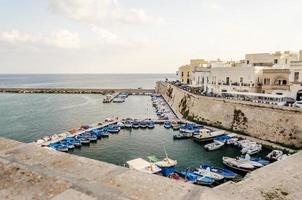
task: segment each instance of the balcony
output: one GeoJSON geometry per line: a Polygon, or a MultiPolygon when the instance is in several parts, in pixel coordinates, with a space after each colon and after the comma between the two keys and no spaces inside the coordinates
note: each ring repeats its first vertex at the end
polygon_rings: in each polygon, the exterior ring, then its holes
{"type": "Polygon", "coordinates": [[[262,85],[262,89],[265,90],[288,90],[289,91],[290,90],[290,86],[288,85],[262,85]]]}

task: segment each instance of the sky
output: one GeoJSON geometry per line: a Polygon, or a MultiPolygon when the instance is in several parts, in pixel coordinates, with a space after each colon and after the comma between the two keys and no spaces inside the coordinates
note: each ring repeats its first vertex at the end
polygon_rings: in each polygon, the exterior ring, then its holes
{"type": "Polygon", "coordinates": [[[296,51],[302,49],[302,0],[154,0],[150,1],[142,0],[6,0],[0,0],[0,73],[142,73],[175,73],[180,65],[188,63],[190,59],[195,58],[233,60],[243,59],[245,53],[255,53],[291,50],[296,51]]]}

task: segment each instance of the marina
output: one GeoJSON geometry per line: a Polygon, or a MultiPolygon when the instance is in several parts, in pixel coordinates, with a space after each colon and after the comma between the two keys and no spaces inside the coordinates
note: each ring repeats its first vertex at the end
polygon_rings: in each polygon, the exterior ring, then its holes
{"type": "MultiPolygon", "coordinates": [[[[261,145],[255,142],[248,140],[242,140],[238,139],[237,135],[232,133],[228,134],[226,131],[213,129],[185,121],[179,120],[161,96],[156,94],[150,97],[157,118],[116,118],[107,118],[103,121],[89,125],[82,125],[80,128],[71,130],[57,135],[45,137],[36,142],[39,146],[55,149],[59,151],[90,157],[89,152],[106,157],[106,148],[97,152],[96,148],[108,145],[112,158],[108,161],[108,157],[104,160],[116,164],[123,166],[127,166],[133,169],[146,173],[158,174],[179,180],[186,180],[198,185],[214,186],[222,183],[230,178],[221,177],[223,173],[239,173],[239,177],[243,176],[248,172],[268,164],[270,161],[264,159],[271,150],[261,148],[255,152],[250,151],[261,145]],[[172,147],[181,141],[184,143],[188,143],[196,149],[189,162],[185,162],[183,158],[189,155],[185,153],[181,156],[175,154],[175,147],[171,150],[172,147]],[[122,147],[125,142],[130,149],[128,153],[119,158],[118,154],[112,154],[114,146],[122,147]],[[216,152],[215,160],[204,161],[196,159],[199,154],[209,156],[211,151],[216,152]],[[147,140],[151,140],[151,145],[158,144],[156,152],[153,146],[152,149],[146,149],[147,140]],[[159,133],[160,142],[153,142],[155,133],[159,133]],[[143,140],[134,146],[131,145],[138,137],[143,140]],[[139,144],[144,146],[145,152],[143,153],[137,149],[139,144]],[[190,139],[188,140],[175,141],[176,137],[185,136],[187,138],[176,138],[179,139],[190,139]],[[241,156],[247,154],[258,154],[254,157],[246,156],[241,156]],[[121,142],[119,145],[115,143],[111,145],[110,143],[115,141],[121,142]],[[163,157],[165,158],[161,161],[155,157],[163,157]],[[196,164],[191,164],[193,156],[196,164]],[[178,130],[173,128],[177,126],[181,127],[178,130]],[[110,137],[106,140],[102,141],[104,137],[110,137]],[[210,166],[205,169],[201,166],[210,166]],[[203,151],[204,147],[209,151],[203,151]],[[215,144],[219,144],[217,148],[215,144]]],[[[179,147],[178,151],[185,150],[179,147]]],[[[124,151],[121,148],[118,152],[124,151]]]]}

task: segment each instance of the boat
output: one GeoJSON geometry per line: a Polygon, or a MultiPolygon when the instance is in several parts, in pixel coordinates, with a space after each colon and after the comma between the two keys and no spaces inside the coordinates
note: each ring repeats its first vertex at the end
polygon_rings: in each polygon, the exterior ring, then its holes
{"type": "Polygon", "coordinates": [[[175,166],[177,165],[177,161],[175,160],[170,159],[167,154],[165,147],[164,148],[166,157],[162,160],[158,160],[155,156],[150,156],[148,157],[151,162],[152,162],[162,169],[161,172],[163,176],[167,176],[166,177],[175,172],[175,166]]]}
{"type": "Polygon", "coordinates": [[[149,162],[141,158],[137,158],[126,162],[130,169],[135,169],[135,170],[150,174],[160,173],[161,169],[153,163],[151,162],[149,162]]]}
{"type": "MultiPolygon", "coordinates": [[[[214,139],[214,138],[225,134],[225,131],[221,130],[217,130],[219,131],[209,132],[211,131],[205,131],[197,135],[194,135],[193,137],[194,141],[201,142],[210,141],[214,139]]],[[[203,128],[201,131],[204,130],[203,128]]]]}
{"type": "Polygon", "coordinates": [[[149,129],[153,129],[155,126],[154,122],[150,120],[150,121],[147,122],[147,126],[149,129]]]}
{"type": "Polygon", "coordinates": [[[171,124],[173,130],[178,130],[180,127],[177,121],[173,120],[171,124]]]}
{"type": "Polygon", "coordinates": [[[283,154],[283,152],[279,150],[273,150],[273,151],[269,153],[266,157],[268,159],[272,161],[277,161],[283,154]]]}
{"type": "Polygon", "coordinates": [[[210,186],[215,182],[215,179],[209,177],[203,176],[198,175],[193,173],[194,172],[186,171],[179,171],[181,172],[176,172],[179,176],[190,182],[194,184],[210,186]]]}
{"type": "Polygon", "coordinates": [[[239,139],[237,138],[231,138],[229,139],[225,142],[229,145],[235,145],[235,143],[237,143],[239,139]]]}
{"type": "Polygon", "coordinates": [[[179,130],[180,130],[181,133],[192,133],[193,135],[194,131],[194,125],[192,124],[185,124],[181,126],[179,130]]]}
{"type": "Polygon", "coordinates": [[[121,103],[125,102],[125,98],[122,98],[118,96],[113,99],[113,103],[121,103]]]}
{"type": "Polygon", "coordinates": [[[167,128],[171,128],[172,126],[172,125],[171,121],[167,120],[164,122],[164,127],[167,128]]]}
{"type": "Polygon", "coordinates": [[[262,149],[262,145],[260,144],[256,144],[254,145],[248,146],[242,149],[241,152],[242,154],[246,154],[253,155],[259,153],[262,149]]]}
{"type": "Polygon", "coordinates": [[[117,125],[119,127],[122,129],[125,127],[124,122],[118,122],[117,125]]]}
{"type": "Polygon", "coordinates": [[[177,130],[179,130],[181,126],[179,125],[175,125],[177,126],[172,126],[172,129],[176,131],[177,130]]]}
{"type": "Polygon", "coordinates": [[[191,133],[177,133],[179,134],[174,134],[173,137],[173,139],[177,140],[184,139],[188,139],[192,137],[194,135],[191,133]]]}
{"type": "Polygon", "coordinates": [[[56,143],[52,143],[48,145],[49,147],[58,151],[64,152],[68,152],[68,147],[64,145],[56,143]]]}
{"type": "Polygon", "coordinates": [[[220,181],[224,179],[224,176],[221,175],[216,173],[211,172],[210,169],[205,169],[199,168],[194,171],[192,172],[200,176],[204,176],[212,178],[216,180],[216,181],[220,181]]]}
{"type": "Polygon", "coordinates": [[[225,134],[214,138],[214,141],[218,141],[223,143],[227,143],[225,142],[231,138],[228,134],[225,134]]]}
{"type": "Polygon", "coordinates": [[[133,121],[132,126],[132,128],[136,128],[135,129],[139,128],[140,125],[138,121],[133,121]]]}
{"type": "Polygon", "coordinates": [[[139,122],[139,127],[142,128],[147,128],[147,122],[144,120],[143,120],[139,122]]]}
{"type": "Polygon", "coordinates": [[[231,179],[235,178],[238,174],[234,173],[233,171],[217,167],[207,164],[202,164],[204,165],[200,165],[200,166],[201,169],[205,169],[209,170],[214,173],[221,175],[225,178],[227,179],[231,179]]]}
{"type": "Polygon", "coordinates": [[[224,143],[219,141],[215,141],[212,143],[206,144],[204,147],[205,149],[210,151],[215,150],[221,148],[224,144],[224,143]]]}
{"type": "Polygon", "coordinates": [[[106,95],[104,99],[103,98],[103,103],[110,103],[112,101],[113,97],[112,95],[106,95]]]}
{"type": "Polygon", "coordinates": [[[244,159],[239,159],[227,157],[223,157],[222,160],[223,160],[223,164],[231,168],[235,169],[239,171],[246,172],[248,172],[254,169],[255,167],[248,161],[244,159]]]}
{"type": "MultiPolygon", "coordinates": [[[[254,157],[250,156],[249,160],[250,158],[250,162],[251,161],[257,162],[263,165],[264,166],[269,164],[271,162],[265,159],[260,158],[262,157],[254,157]]],[[[245,156],[243,155],[241,155],[241,158],[245,158],[245,156]]]]}
{"type": "Polygon", "coordinates": [[[285,154],[284,154],[278,158],[278,161],[283,160],[289,157],[289,155],[285,154]]]}
{"type": "Polygon", "coordinates": [[[108,132],[111,133],[115,134],[119,133],[120,129],[118,126],[117,126],[111,125],[113,126],[109,126],[107,129],[108,132]]]}
{"type": "Polygon", "coordinates": [[[74,149],[75,147],[73,143],[69,142],[68,141],[64,139],[65,140],[62,140],[58,143],[61,145],[65,146],[69,149],[74,149]]]}
{"type": "Polygon", "coordinates": [[[132,128],[132,121],[128,120],[127,119],[124,123],[125,128],[132,128]]]}
{"type": "Polygon", "coordinates": [[[257,168],[262,167],[263,167],[263,164],[259,163],[261,162],[252,161],[249,154],[246,154],[244,157],[242,156],[239,157],[238,160],[243,160],[247,161],[252,165],[257,168]]]}
{"type": "Polygon", "coordinates": [[[80,140],[80,141],[82,145],[86,145],[90,144],[90,140],[88,138],[81,136],[83,135],[79,135],[74,137],[79,140],[80,140]]]}
{"type": "Polygon", "coordinates": [[[66,138],[67,142],[73,143],[72,144],[76,147],[81,147],[81,143],[80,140],[78,140],[73,137],[68,137],[66,138]]]}

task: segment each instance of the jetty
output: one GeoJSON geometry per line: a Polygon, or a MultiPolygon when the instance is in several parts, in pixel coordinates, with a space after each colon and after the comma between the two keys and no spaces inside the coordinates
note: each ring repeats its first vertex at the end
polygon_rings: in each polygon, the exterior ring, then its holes
{"type": "Polygon", "coordinates": [[[131,95],[149,95],[155,93],[155,89],[131,88],[110,89],[94,88],[6,88],[0,87],[0,93],[40,93],[53,94],[51,93],[60,94],[108,94],[120,92],[125,92],[131,95]]]}

